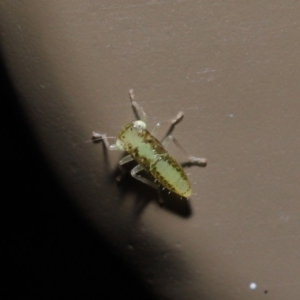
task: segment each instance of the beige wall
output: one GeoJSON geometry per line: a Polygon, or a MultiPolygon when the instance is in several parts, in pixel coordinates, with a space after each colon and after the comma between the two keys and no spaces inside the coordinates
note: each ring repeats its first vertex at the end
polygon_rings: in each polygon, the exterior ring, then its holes
{"type": "MultiPolygon", "coordinates": [[[[159,298],[174,299],[262,299],[300,299],[299,271],[300,169],[300,84],[300,2],[291,0],[285,1],[139,1],[135,0],[101,1],[67,1],[2,1],[0,8],[2,50],[40,144],[65,187],[78,206],[95,227],[137,271],[149,287],[159,298]],[[133,115],[127,95],[129,88],[134,88],[137,100],[147,113],[149,125],[174,117],[181,109],[185,114],[184,120],[176,127],[174,134],[193,155],[205,157],[209,160],[206,168],[194,167],[187,169],[194,193],[189,203],[167,200],[165,207],[160,207],[152,190],[128,178],[118,185],[114,180],[121,153],[105,152],[101,144],[86,143],[93,130],[115,135],[124,124],[132,120],[133,115]],[[256,289],[249,288],[251,283],[256,283],[256,289]]],[[[170,148],[176,157],[180,157],[175,149],[170,148]]]]}

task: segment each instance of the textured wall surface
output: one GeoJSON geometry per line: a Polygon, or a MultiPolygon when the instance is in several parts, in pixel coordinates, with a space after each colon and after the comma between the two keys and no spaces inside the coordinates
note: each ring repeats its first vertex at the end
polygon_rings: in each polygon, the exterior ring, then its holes
{"type": "MultiPolygon", "coordinates": [[[[1,44],[7,67],[22,98],[22,103],[39,143],[61,182],[77,206],[94,227],[136,271],[158,298],[181,299],[299,299],[300,197],[300,117],[300,55],[300,3],[296,1],[219,1],[139,1],[135,0],[99,1],[34,1],[3,1],[0,5],[1,44]],[[208,158],[207,168],[192,167],[187,169],[194,193],[188,203],[167,199],[164,207],[159,206],[155,192],[128,177],[116,185],[117,163],[122,153],[106,152],[101,143],[97,144],[87,143],[93,130],[115,136],[120,128],[134,117],[128,98],[128,88],[134,88],[137,100],[147,113],[149,126],[174,117],[180,110],[185,112],[184,120],[174,129],[174,134],[193,155],[208,158]]],[[[175,157],[183,158],[173,146],[169,148],[175,157]]]]}

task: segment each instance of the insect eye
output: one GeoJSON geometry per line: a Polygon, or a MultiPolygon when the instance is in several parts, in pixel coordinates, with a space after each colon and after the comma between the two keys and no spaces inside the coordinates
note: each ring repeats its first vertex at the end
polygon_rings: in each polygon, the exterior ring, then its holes
{"type": "Polygon", "coordinates": [[[146,129],[146,125],[145,122],[144,122],[140,120],[136,121],[133,123],[134,127],[135,128],[139,131],[144,130],[146,129]]]}

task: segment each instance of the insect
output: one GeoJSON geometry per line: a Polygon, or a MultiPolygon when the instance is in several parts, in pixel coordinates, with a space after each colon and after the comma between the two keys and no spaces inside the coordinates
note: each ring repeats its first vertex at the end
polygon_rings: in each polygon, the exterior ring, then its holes
{"type": "MultiPolygon", "coordinates": [[[[119,131],[115,144],[109,144],[107,134],[93,132],[92,139],[94,142],[103,140],[107,149],[124,151],[129,154],[119,161],[120,170],[124,172],[122,166],[130,161],[135,160],[138,164],[131,171],[131,175],[136,179],[154,188],[158,192],[159,200],[162,204],[162,199],[160,189],[167,189],[169,193],[173,192],[179,196],[187,199],[192,195],[191,185],[182,167],[166,150],[168,145],[171,141],[186,155],[190,164],[206,165],[206,159],[191,156],[173,136],[169,134],[160,142],[154,135],[156,130],[161,126],[162,122],[158,123],[150,133],[147,129],[146,124],[146,114],[143,109],[134,99],[134,92],[131,88],[129,92],[129,97],[133,107],[140,117],[140,119],[127,124],[119,131]],[[154,181],[137,174],[144,170],[154,177],[154,181]]],[[[179,112],[176,117],[167,121],[172,129],[183,117],[183,112],[179,112]]]]}

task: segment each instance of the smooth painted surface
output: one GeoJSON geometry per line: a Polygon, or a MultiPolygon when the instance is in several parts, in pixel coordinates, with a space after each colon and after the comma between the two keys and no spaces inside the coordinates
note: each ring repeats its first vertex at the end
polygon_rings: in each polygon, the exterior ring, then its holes
{"type": "Polygon", "coordinates": [[[300,269],[299,263],[300,157],[300,110],[299,5],[298,1],[148,1],[64,1],[53,3],[46,1],[32,1],[28,2],[2,1],[0,5],[0,26],[2,50],[42,149],[47,154],[61,181],[87,218],[133,266],[159,298],[182,299],[299,299],[300,291],[298,281],[300,269]],[[167,201],[162,209],[155,199],[156,193],[128,178],[118,186],[114,180],[119,153],[106,153],[101,144],[86,143],[93,130],[113,136],[134,117],[127,95],[129,88],[134,88],[136,99],[149,115],[148,124],[175,117],[180,110],[185,112],[184,120],[176,127],[174,134],[193,155],[208,158],[206,169],[194,167],[187,170],[194,194],[188,204],[167,201]]]}

